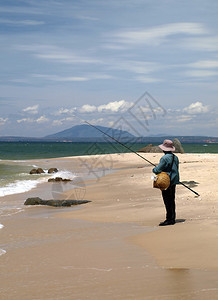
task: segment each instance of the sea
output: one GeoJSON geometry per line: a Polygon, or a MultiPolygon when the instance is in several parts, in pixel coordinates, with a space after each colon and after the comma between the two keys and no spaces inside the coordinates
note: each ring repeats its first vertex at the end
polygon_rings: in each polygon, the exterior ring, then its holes
{"type": "MultiPolygon", "coordinates": [[[[115,153],[122,153],[131,152],[131,150],[136,151],[146,146],[145,144],[139,143],[125,143],[126,148],[116,143],[96,143],[56,142],[0,142],[0,197],[13,194],[26,192],[36,187],[39,183],[46,182],[49,176],[52,176],[47,173],[47,169],[43,174],[32,176],[29,173],[32,168],[40,167],[31,163],[31,160],[36,159],[40,159],[64,157],[78,156],[115,153]]],[[[183,146],[185,153],[218,153],[218,143],[211,143],[209,144],[183,144],[183,146]]],[[[60,170],[56,176],[64,176],[64,170],[60,170]]],[[[71,174],[67,171],[67,176],[72,178],[76,174],[71,174]]]]}
{"type": "MultiPolygon", "coordinates": [[[[39,183],[47,181],[48,177],[47,170],[43,174],[37,175],[34,177],[29,175],[30,168],[39,167],[27,162],[33,159],[40,159],[64,157],[90,155],[116,153],[132,152],[131,150],[136,151],[146,146],[145,144],[139,143],[125,144],[126,148],[116,143],[91,143],[59,142],[0,142],[0,197],[12,194],[20,193],[31,190],[39,184],[39,183]]],[[[183,147],[186,153],[218,153],[218,143],[210,144],[183,144],[183,147]]],[[[64,170],[61,170],[62,174],[63,175],[64,170]]],[[[74,173],[70,175],[73,177],[74,173]]]]}
{"type": "MultiPolygon", "coordinates": [[[[131,150],[136,151],[146,146],[146,144],[138,143],[134,143],[125,144],[126,148],[116,143],[94,143],[59,142],[0,142],[0,231],[5,227],[1,222],[1,217],[10,216],[18,213],[24,209],[22,203],[17,204],[13,202],[9,204],[10,199],[6,202],[3,197],[15,194],[20,194],[32,190],[41,183],[47,182],[50,177],[59,177],[71,179],[74,179],[79,175],[73,171],[65,170],[60,170],[53,175],[49,174],[47,169],[43,169],[45,173],[33,175],[29,175],[30,169],[39,167],[32,162],[32,160],[65,157],[80,156],[89,155],[132,152],[131,150]]],[[[184,151],[187,153],[218,153],[218,144],[216,143],[206,144],[183,144],[184,151]]],[[[0,248],[0,255],[4,254],[6,251],[0,248]]]]}

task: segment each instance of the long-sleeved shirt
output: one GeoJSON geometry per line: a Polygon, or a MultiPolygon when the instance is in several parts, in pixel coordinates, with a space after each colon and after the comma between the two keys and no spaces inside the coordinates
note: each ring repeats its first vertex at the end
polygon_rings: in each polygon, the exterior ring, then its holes
{"type": "Polygon", "coordinates": [[[155,174],[159,174],[161,172],[167,172],[170,176],[171,185],[174,185],[179,183],[179,160],[177,156],[175,154],[174,156],[174,160],[171,171],[170,172],[171,164],[172,164],[173,154],[171,153],[167,153],[162,157],[161,158],[159,164],[152,170],[155,174]]]}

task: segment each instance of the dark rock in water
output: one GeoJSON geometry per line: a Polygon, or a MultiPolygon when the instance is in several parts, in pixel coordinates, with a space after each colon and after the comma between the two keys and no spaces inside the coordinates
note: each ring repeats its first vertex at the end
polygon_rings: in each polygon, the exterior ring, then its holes
{"type": "Polygon", "coordinates": [[[30,172],[30,174],[37,174],[37,170],[36,169],[32,169],[30,172]]]}
{"type": "Polygon", "coordinates": [[[54,177],[56,178],[52,178],[48,179],[48,182],[68,182],[73,180],[70,179],[64,179],[60,177],[54,177]]]}
{"type": "Polygon", "coordinates": [[[58,169],[56,168],[50,168],[48,171],[48,173],[54,173],[58,172],[58,169]]]}
{"type": "Polygon", "coordinates": [[[31,170],[30,173],[31,174],[38,174],[45,173],[43,169],[41,168],[39,168],[35,169],[35,168],[31,170]]]}
{"type": "MultiPolygon", "coordinates": [[[[31,170],[30,173],[31,174],[38,174],[45,173],[43,169],[41,168],[36,168],[38,169],[35,168],[31,170]]],[[[58,172],[58,169],[56,168],[50,168],[48,171],[48,173],[54,173],[58,172]]]]}
{"type": "Polygon", "coordinates": [[[24,205],[45,205],[57,207],[65,206],[78,205],[88,203],[92,201],[84,200],[42,200],[41,198],[37,197],[32,197],[34,198],[29,198],[25,201],[24,205]]]}
{"type": "MultiPolygon", "coordinates": [[[[152,144],[150,144],[145,147],[138,150],[137,152],[152,153],[160,153],[164,152],[157,146],[153,146],[152,144]]],[[[173,141],[173,146],[174,144],[175,149],[174,153],[185,153],[183,148],[180,142],[176,137],[173,141]]]]}
{"type": "Polygon", "coordinates": [[[38,174],[45,173],[43,169],[42,168],[38,168],[37,171],[38,174]]]}

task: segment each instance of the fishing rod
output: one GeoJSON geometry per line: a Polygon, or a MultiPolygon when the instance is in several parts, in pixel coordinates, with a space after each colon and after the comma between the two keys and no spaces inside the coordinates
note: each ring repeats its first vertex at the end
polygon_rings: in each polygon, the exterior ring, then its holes
{"type": "Polygon", "coordinates": [[[178,183],[182,185],[194,193],[198,196],[200,196],[200,194],[195,191],[183,183],[181,182],[178,183]]]}
{"type": "MultiPolygon", "coordinates": [[[[156,165],[152,163],[152,162],[145,158],[135,151],[121,142],[116,139],[100,129],[87,121],[83,120],[85,123],[99,131],[113,140],[124,147],[130,151],[134,153],[141,158],[150,164],[154,166],[156,166],[156,165]]],[[[183,183],[181,182],[178,183],[182,185],[191,191],[198,196],[200,196],[200,194],[199,194],[195,191],[183,183]]]]}
{"type": "Polygon", "coordinates": [[[119,141],[105,132],[93,125],[87,121],[84,122],[86,123],[92,127],[96,129],[102,133],[118,143],[127,149],[134,153],[138,156],[143,159],[149,163],[154,166],[157,166],[151,162],[132,149],[119,141]]]}

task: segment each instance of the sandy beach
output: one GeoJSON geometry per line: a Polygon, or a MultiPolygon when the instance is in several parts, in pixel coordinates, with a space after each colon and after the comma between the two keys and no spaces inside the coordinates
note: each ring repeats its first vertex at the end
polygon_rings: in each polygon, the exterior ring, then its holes
{"type": "MultiPolygon", "coordinates": [[[[152,188],[152,166],[133,154],[117,154],[35,160],[31,163],[45,167],[56,167],[62,169],[76,170],[80,178],[65,189],[63,184],[44,183],[29,192],[0,198],[0,201],[8,201],[21,204],[23,211],[19,213],[2,217],[0,223],[4,225],[0,230],[0,248],[7,252],[0,256],[0,291],[1,299],[114,299],[167,299],[218,299],[218,218],[217,201],[218,191],[216,182],[218,162],[218,154],[178,154],[180,162],[180,180],[197,182],[193,189],[200,193],[200,198],[183,186],[178,185],[176,194],[177,222],[174,226],[158,227],[159,222],[165,220],[165,211],[160,191],[152,188]],[[46,199],[56,197],[64,199],[88,200],[92,202],[80,206],[65,208],[59,208],[40,206],[23,206],[24,201],[28,198],[37,196],[46,199]],[[85,171],[87,176],[83,178],[85,171]]],[[[141,154],[156,165],[163,154],[141,154]]]]}

